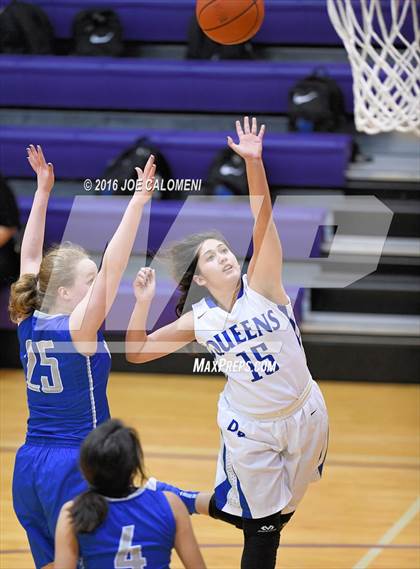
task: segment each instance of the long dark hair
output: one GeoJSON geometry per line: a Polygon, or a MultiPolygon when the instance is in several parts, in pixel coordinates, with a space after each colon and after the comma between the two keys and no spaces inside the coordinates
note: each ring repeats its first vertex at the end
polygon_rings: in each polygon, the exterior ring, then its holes
{"type": "Polygon", "coordinates": [[[80,453],[80,468],[91,488],[76,498],[71,509],[73,524],[76,533],[88,533],[93,531],[105,520],[108,509],[107,501],[103,496],[119,498],[129,495],[134,489],[134,480],[137,474],[141,476],[141,483],[145,481],[144,458],[142,449],[136,430],[125,426],[119,419],[111,419],[96,428],[87,436],[82,445],[80,453]]]}
{"type": "Polygon", "coordinates": [[[178,289],[181,293],[176,308],[176,314],[179,318],[186,307],[186,301],[188,295],[188,304],[187,308],[190,309],[192,305],[203,297],[203,289],[194,283],[193,278],[197,271],[197,267],[201,245],[208,239],[214,239],[225,243],[227,247],[230,247],[225,237],[219,232],[215,230],[191,235],[178,242],[174,243],[167,251],[167,255],[170,259],[172,266],[172,270],[173,276],[178,283],[178,289]]]}

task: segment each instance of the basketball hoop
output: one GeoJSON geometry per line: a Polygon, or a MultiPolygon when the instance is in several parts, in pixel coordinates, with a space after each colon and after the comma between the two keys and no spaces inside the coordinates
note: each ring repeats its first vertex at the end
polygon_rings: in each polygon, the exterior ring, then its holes
{"type": "Polygon", "coordinates": [[[355,121],[357,130],[373,134],[392,131],[413,132],[420,136],[420,36],[417,8],[420,4],[415,0],[327,0],[328,13],[334,27],[344,44],[352,67],[355,121]]]}

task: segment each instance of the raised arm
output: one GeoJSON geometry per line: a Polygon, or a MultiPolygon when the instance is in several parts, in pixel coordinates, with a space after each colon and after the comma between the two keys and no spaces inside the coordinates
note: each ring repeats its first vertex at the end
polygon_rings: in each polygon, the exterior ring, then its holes
{"type": "Polygon", "coordinates": [[[282,283],[282,267],[283,259],[281,243],[272,215],[271,197],[262,157],[263,138],[265,130],[264,124],[257,133],[257,122],[254,117],[250,126],[249,118],[245,116],[243,128],[240,121],[236,121],[236,129],[239,139],[239,143],[235,144],[230,136],[227,145],[245,160],[249,190],[251,210],[254,218],[253,237],[253,254],[248,269],[249,285],[255,290],[277,303],[287,304],[288,299],[282,283]]]}
{"type": "Polygon", "coordinates": [[[28,155],[27,157],[30,164],[37,176],[37,188],[25,230],[21,248],[21,275],[29,273],[34,274],[38,274],[42,258],[47,208],[50,194],[54,184],[54,171],[51,163],[47,164],[42,150],[40,146],[30,145],[27,149],[28,155]]]}
{"type": "Polygon", "coordinates": [[[169,492],[163,492],[167,498],[174,515],[176,524],[175,549],[186,569],[207,569],[194,534],[191,522],[190,517],[185,506],[178,496],[169,492]]]}
{"type": "Polygon", "coordinates": [[[55,550],[54,569],[76,569],[78,564],[79,554],[79,548],[77,540],[73,530],[70,510],[72,502],[67,502],[62,508],[57,523],[55,534],[55,550]]]}
{"type": "Polygon", "coordinates": [[[115,233],[108,246],[103,258],[101,268],[87,294],[73,311],[70,317],[70,328],[73,341],[76,345],[77,349],[83,353],[95,352],[95,344],[98,331],[109,311],[115,299],[122,276],[127,266],[139,225],[144,207],[151,197],[152,192],[147,190],[153,187],[153,183],[155,171],[154,157],[150,156],[143,172],[140,168],[136,168],[140,185],[131,198],[121,221],[115,233]]]}
{"type": "Polygon", "coordinates": [[[172,323],[165,326],[148,335],[146,331],[147,318],[155,292],[155,271],[149,268],[142,268],[137,274],[133,284],[134,293],[136,298],[136,303],[132,313],[126,335],[126,359],[132,363],[144,363],[164,356],[174,352],[194,340],[194,325],[192,312],[188,312],[172,323]]]}

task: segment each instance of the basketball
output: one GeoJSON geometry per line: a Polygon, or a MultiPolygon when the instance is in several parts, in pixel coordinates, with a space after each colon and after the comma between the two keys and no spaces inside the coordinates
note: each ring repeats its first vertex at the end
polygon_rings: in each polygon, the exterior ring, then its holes
{"type": "Polygon", "coordinates": [[[196,14],[198,22],[202,30],[209,38],[218,43],[226,45],[230,45],[242,43],[250,39],[258,32],[264,19],[264,0],[197,0],[196,9],[196,14]]]}

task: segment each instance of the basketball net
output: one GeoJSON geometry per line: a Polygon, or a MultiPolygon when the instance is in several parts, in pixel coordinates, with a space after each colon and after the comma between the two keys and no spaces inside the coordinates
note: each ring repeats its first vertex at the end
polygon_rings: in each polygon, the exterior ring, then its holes
{"type": "Polygon", "coordinates": [[[420,136],[420,34],[416,0],[389,0],[391,21],[385,19],[383,12],[384,0],[327,0],[328,13],[334,27],[344,44],[352,67],[355,121],[357,130],[373,134],[392,131],[413,132],[420,136]],[[411,36],[405,38],[404,33],[411,36]]]}

